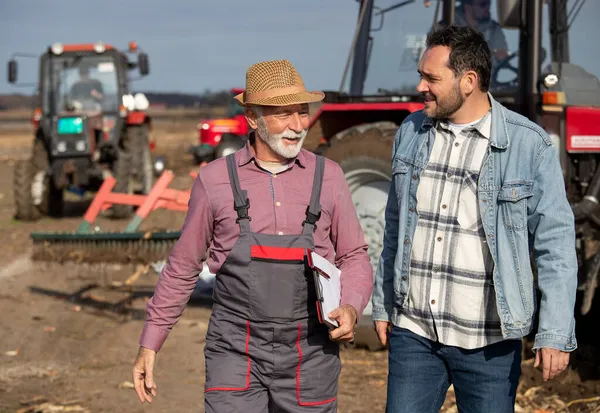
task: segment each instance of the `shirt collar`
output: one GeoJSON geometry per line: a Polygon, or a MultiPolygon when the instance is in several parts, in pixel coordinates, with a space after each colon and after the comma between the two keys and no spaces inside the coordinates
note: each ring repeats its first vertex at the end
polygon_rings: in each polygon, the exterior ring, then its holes
{"type": "MultiPolygon", "coordinates": [[[[479,134],[482,137],[489,140],[491,135],[491,108],[478,122],[472,125],[465,127],[464,131],[476,130],[479,134]]],[[[441,127],[449,131],[449,122],[446,120],[441,120],[437,122],[436,127],[441,127]]]]}
{"type": "MultiPolygon", "coordinates": [[[[256,156],[254,149],[252,146],[256,138],[255,135],[255,131],[251,131],[249,134],[248,139],[244,147],[239,151],[238,156],[238,166],[243,166],[255,160],[256,156]]],[[[305,151],[302,149],[294,160],[294,163],[298,164],[300,167],[305,168],[306,166],[306,162],[305,151]]]]}

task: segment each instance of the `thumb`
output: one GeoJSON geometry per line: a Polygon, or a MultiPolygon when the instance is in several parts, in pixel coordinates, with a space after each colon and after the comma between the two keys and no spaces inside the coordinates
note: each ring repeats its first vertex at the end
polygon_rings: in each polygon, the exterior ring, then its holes
{"type": "Polygon", "coordinates": [[[341,315],[341,311],[339,307],[338,307],[327,314],[328,317],[332,319],[336,319],[340,317],[341,315]]]}
{"type": "Polygon", "coordinates": [[[537,350],[535,355],[534,368],[536,368],[540,365],[541,359],[541,350],[537,350]]]}

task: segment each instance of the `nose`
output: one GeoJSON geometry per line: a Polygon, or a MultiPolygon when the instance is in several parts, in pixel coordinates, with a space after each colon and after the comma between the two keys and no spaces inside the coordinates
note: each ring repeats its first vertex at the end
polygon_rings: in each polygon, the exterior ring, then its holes
{"type": "Polygon", "coordinates": [[[291,117],[290,122],[288,126],[292,131],[300,133],[304,130],[300,116],[298,112],[295,112],[291,117]]]}
{"type": "Polygon", "coordinates": [[[428,87],[427,82],[423,79],[421,79],[416,88],[417,92],[422,93],[424,93],[428,91],[428,87]]]}

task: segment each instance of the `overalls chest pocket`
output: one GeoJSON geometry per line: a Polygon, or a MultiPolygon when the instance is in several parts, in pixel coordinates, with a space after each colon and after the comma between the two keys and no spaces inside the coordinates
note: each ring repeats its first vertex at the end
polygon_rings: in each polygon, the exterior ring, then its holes
{"type": "Polygon", "coordinates": [[[412,165],[405,161],[399,158],[394,158],[392,164],[392,177],[398,199],[401,199],[405,191],[406,186],[409,185],[411,176],[410,177],[409,171],[412,165]]]}
{"type": "Polygon", "coordinates": [[[504,183],[498,194],[498,206],[502,215],[505,227],[514,230],[524,230],[527,226],[527,215],[528,199],[533,196],[533,181],[510,181],[504,183]]]}

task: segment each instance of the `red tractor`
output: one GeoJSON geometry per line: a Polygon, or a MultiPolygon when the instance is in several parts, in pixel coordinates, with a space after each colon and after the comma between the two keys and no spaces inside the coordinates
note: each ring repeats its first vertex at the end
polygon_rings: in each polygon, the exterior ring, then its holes
{"type": "MultiPolygon", "coordinates": [[[[384,214],[389,186],[392,176],[391,161],[393,137],[405,116],[423,107],[421,98],[415,89],[418,83],[417,66],[423,51],[426,34],[435,23],[462,24],[469,20],[477,21],[483,32],[493,20],[499,23],[497,35],[502,39],[490,47],[494,53],[491,92],[496,99],[509,108],[523,114],[543,126],[553,139],[560,155],[566,188],[577,219],[577,247],[580,259],[581,314],[588,313],[596,287],[600,258],[594,247],[600,237],[600,83],[597,77],[569,60],[569,34],[573,20],[586,1],[574,1],[570,11],[566,0],[496,0],[484,4],[480,4],[476,15],[467,20],[464,13],[474,12],[460,1],[446,0],[418,2],[414,0],[359,0],[359,15],[348,63],[352,63],[350,81],[346,92],[345,73],[339,91],[326,93],[325,101],[313,117],[304,147],[338,162],[345,172],[359,217],[365,233],[374,270],[381,254],[385,223],[384,214]],[[502,50],[503,43],[511,47],[502,50]]],[[[369,305],[361,322],[368,332],[366,344],[377,348],[377,340],[372,332],[369,305]]],[[[575,42],[576,46],[585,50],[580,55],[595,55],[594,43],[575,42]]],[[[588,27],[587,33],[595,32],[594,27],[588,27]]]]}
{"type": "MultiPolygon", "coordinates": [[[[87,191],[97,191],[106,176],[113,176],[118,180],[114,191],[125,193],[148,193],[152,187],[155,173],[151,152],[154,144],[149,140],[150,118],[146,112],[149,102],[142,93],[130,95],[129,72],[137,67],[142,77],[149,73],[148,55],[138,51],[135,41],[129,44],[129,53],[137,53],[137,62],[131,60],[126,53],[101,42],[93,44],[52,44],[39,58],[39,79],[36,108],[33,115],[34,135],[31,159],[16,163],[14,170],[14,191],[17,219],[34,220],[46,215],[61,216],[63,209],[64,190],[69,190],[82,195],[87,191]]],[[[8,83],[17,82],[17,57],[31,57],[31,55],[15,54],[8,64],[8,83]]],[[[114,217],[125,217],[133,211],[129,206],[115,205],[112,212],[114,217]]]]}
{"type": "MultiPolygon", "coordinates": [[[[248,126],[244,114],[244,108],[239,105],[232,100],[228,108],[225,118],[220,118],[204,120],[199,122],[197,127],[198,131],[199,144],[189,149],[193,155],[196,163],[210,162],[212,160],[233,152],[242,147],[245,143],[248,132],[248,126]]],[[[231,93],[232,97],[244,91],[244,89],[232,88],[231,93]]]]}

